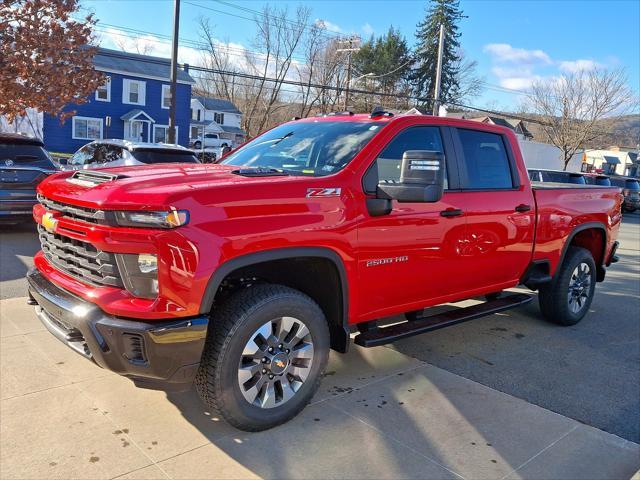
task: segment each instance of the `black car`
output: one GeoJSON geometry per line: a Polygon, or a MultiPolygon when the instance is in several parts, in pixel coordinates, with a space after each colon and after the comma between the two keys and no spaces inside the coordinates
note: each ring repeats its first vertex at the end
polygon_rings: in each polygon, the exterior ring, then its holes
{"type": "Polygon", "coordinates": [[[640,181],[636,178],[620,176],[611,176],[610,179],[612,185],[622,188],[624,199],[622,210],[630,213],[640,208],[640,181]]]}
{"type": "Polygon", "coordinates": [[[48,175],[55,172],[56,168],[45,148],[43,142],[37,139],[17,134],[0,133],[0,223],[18,223],[32,218],[32,207],[36,202],[36,187],[48,175]]]}
{"type": "Polygon", "coordinates": [[[583,185],[587,183],[585,180],[584,175],[580,173],[545,169],[528,169],[530,181],[545,182],[579,184],[583,185]]]}

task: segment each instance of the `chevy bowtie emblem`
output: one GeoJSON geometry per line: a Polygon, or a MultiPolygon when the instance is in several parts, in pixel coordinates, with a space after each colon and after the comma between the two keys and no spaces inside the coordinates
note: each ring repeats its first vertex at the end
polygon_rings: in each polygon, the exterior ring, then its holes
{"type": "Polygon", "coordinates": [[[5,165],[10,167],[14,165],[14,161],[10,159],[6,159],[8,160],[5,160],[5,165]]]}
{"type": "Polygon", "coordinates": [[[53,233],[55,232],[56,227],[58,223],[58,220],[54,217],[52,213],[48,212],[42,216],[42,225],[48,232],[53,233]]]}
{"type": "Polygon", "coordinates": [[[285,367],[285,363],[281,360],[277,360],[274,362],[278,368],[283,368],[285,367]]]}

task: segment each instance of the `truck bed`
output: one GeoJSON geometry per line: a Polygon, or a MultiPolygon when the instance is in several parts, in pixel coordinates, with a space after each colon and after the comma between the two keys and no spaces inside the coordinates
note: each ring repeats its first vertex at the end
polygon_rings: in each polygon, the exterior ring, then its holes
{"type": "Polygon", "coordinates": [[[531,184],[533,190],[546,190],[569,189],[619,189],[619,187],[611,186],[596,185],[576,184],[565,183],[547,182],[542,182],[533,181],[531,184]]]}
{"type": "Polygon", "coordinates": [[[575,233],[576,228],[591,228],[594,236],[590,241],[602,242],[603,235],[606,247],[600,258],[595,258],[596,265],[602,265],[606,260],[613,245],[622,218],[621,211],[622,196],[620,188],[612,186],[584,185],[545,182],[531,182],[537,210],[536,236],[533,260],[550,260],[550,274],[553,275],[563,252],[563,248],[570,234],[575,233]]]}

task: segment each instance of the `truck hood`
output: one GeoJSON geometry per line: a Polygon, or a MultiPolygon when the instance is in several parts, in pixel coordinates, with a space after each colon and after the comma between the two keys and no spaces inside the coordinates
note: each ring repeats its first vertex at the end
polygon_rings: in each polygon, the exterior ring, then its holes
{"type": "Polygon", "coordinates": [[[151,209],[177,205],[180,200],[206,190],[228,187],[255,186],[259,184],[268,184],[288,182],[301,177],[279,176],[267,176],[249,177],[231,173],[240,167],[213,164],[157,164],[157,165],[121,167],[95,170],[83,170],[79,172],[99,172],[112,175],[116,178],[101,183],[79,182],[71,178],[75,172],[64,172],[52,176],[40,184],[38,192],[48,198],[62,202],[92,208],[119,209],[151,209]]]}

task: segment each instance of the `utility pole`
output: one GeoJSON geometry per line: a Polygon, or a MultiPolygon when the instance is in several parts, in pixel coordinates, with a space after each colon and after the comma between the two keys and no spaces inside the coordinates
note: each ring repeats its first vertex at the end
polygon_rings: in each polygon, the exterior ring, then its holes
{"type": "Polygon", "coordinates": [[[432,114],[437,117],[439,113],[440,102],[441,84],[443,53],[444,39],[444,26],[442,23],[440,26],[438,52],[437,65],[435,86],[434,97],[433,109],[432,114]]]}
{"type": "Polygon", "coordinates": [[[171,68],[170,79],[170,105],[169,118],[168,139],[168,143],[173,144],[177,144],[176,133],[176,102],[177,80],[177,64],[179,31],[180,9],[180,0],[174,0],[174,18],[172,46],[171,68]]]}
{"type": "Polygon", "coordinates": [[[359,45],[360,38],[354,35],[344,40],[342,40],[338,43],[348,43],[348,48],[337,49],[337,52],[347,52],[348,57],[347,70],[346,86],[345,90],[344,107],[343,106],[344,111],[348,111],[348,105],[350,89],[351,75],[352,53],[359,50],[359,46],[354,46],[357,42],[359,45]]]}

